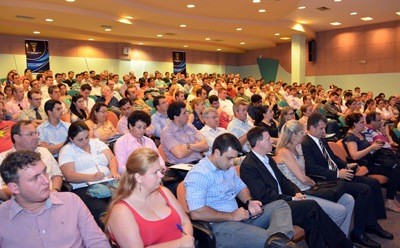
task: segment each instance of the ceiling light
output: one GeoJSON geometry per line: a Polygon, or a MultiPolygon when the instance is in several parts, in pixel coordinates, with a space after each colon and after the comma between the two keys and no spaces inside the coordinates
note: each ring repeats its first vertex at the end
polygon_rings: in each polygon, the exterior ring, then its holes
{"type": "Polygon", "coordinates": [[[361,20],[366,21],[370,21],[374,19],[371,17],[362,17],[361,20]]]}
{"type": "Polygon", "coordinates": [[[351,12],[350,15],[357,15],[359,13],[355,12],[351,12]]]}
{"type": "Polygon", "coordinates": [[[157,34],[157,37],[163,37],[163,35],[161,34],[157,34]]]}
{"type": "Polygon", "coordinates": [[[400,16],[400,11],[396,12],[397,13],[395,14],[400,16]]]}
{"type": "Polygon", "coordinates": [[[144,43],[143,42],[139,42],[138,45],[143,45],[144,43]]]}
{"type": "Polygon", "coordinates": [[[341,23],[339,22],[331,22],[330,25],[335,26],[341,25],[341,23]]]}
{"type": "Polygon", "coordinates": [[[46,18],[45,21],[48,22],[53,22],[54,20],[50,18],[46,18]]]}
{"type": "Polygon", "coordinates": [[[189,47],[187,45],[183,45],[184,49],[185,48],[189,47]]]}
{"type": "Polygon", "coordinates": [[[262,1],[260,0],[252,0],[253,3],[260,3],[262,1]]]}
{"type": "Polygon", "coordinates": [[[236,31],[242,31],[242,28],[236,28],[236,31]]]}
{"type": "Polygon", "coordinates": [[[65,0],[68,2],[75,2],[75,0],[65,0]]]}
{"type": "Polygon", "coordinates": [[[222,49],[220,48],[218,48],[217,51],[222,51],[222,49]]]}
{"type": "Polygon", "coordinates": [[[195,8],[195,5],[193,4],[189,4],[188,3],[187,8],[195,8]]]}
{"type": "Polygon", "coordinates": [[[184,28],[188,25],[184,24],[181,24],[180,27],[182,28],[184,28]]]}
{"type": "Polygon", "coordinates": [[[306,9],[306,7],[304,6],[299,6],[298,9],[301,10],[306,9]]]}
{"type": "Polygon", "coordinates": [[[110,28],[105,28],[104,31],[109,32],[113,30],[110,28]]]}
{"type": "Polygon", "coordinates": [[[290,38],[288,37],[282,37],[279,39],[284,40],[290,40],[290,38]]]}
{"type": "Polygon", "coordinates": [[[210,41],[212,39],[208,38],[205,38],[206,41],[210,41]]]}
{"type": "Polygon", "coordinates": [[[130,20],[134,18],[131,16],[126,16],[123,18],[127,19],[131,19],[130,20]]]}
{"type": "Polygon", "coordinates": [[[89,41],[94,41],[94,39],[92,38],[88,38],[89,41]]]}
{"type": "Polygon", "coordinates": [[[263,13],[267,11],[264,9],[259,9],[258,12],[263,13]]]}
{"type": "Polygon", "coordinates": [[[129,20],[125,18],[121,18],[117,21],[124,24],[132,25],[132,22],[129,20]]]}
{"type": "Polygon", "coordinates": [[[240,45],[245,45],[245,42],[240,42],[240,45]]]}
{"type": "Polygon", "coordinates": [[[40,31],[33,31],[33,34],[40,34],[40,31]]]}
{"type": "Polygon", "coordinates": [[[273,35],[278,36],[280,35],[280,33],[276,33],[273,35]]]}
{"type": "Polygon", "coordinates": [[[334,2],[341,2],[343,0],[334,0],[334,2]]]}

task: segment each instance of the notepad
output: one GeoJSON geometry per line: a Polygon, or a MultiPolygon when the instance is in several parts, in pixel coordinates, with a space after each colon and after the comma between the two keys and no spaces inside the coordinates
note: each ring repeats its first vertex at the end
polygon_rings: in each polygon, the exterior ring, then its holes
{"type": "Polygon", "coordinates": [[[88,185],[92,185],[100,183],[104,183],[113,181],[116,179],[114,178],[104,178],[104,179],[96,181],[88,182],[87,183],[88,185]]]}
{"type": "Polygon", "coordinates": [[[176,164],[169,167],[170,168],[175,169],[188,171],[192,169],[193,168],[193,164],[189,164],[179,163],[181,164],[176,164]]]}

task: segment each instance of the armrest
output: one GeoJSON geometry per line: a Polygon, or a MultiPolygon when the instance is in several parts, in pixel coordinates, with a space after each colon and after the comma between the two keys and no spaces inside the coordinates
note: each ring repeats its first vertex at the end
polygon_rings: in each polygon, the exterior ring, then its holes
{"type": "Polygon", "coordinates": [[[196,241],[196,247],[202,247],[215,248],[216,244],[215,236],[212,230],[211,226],[209,222],[201,221],[197,221],[191,220],[194,232],[194,237],[196,241]]]}

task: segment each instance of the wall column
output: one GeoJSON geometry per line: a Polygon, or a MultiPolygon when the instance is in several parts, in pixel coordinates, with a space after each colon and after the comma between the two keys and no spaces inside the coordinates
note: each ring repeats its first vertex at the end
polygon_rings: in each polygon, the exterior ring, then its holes
{"type": "Polygon", "coordinates": [[[296,34],[291,37],[292,41],[291,46],[291,78],[292,82],[289,83],[291,83],[295,82],[300,83],[305,83],[305,71],[306,49],[306,40],[304,35],[300,34],[296,34]]]}

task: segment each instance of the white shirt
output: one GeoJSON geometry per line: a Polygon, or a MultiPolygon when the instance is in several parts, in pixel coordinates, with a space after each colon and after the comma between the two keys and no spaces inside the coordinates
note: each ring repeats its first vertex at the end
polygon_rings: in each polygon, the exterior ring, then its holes
{"type": "Polygon", "coordinates": [[[209,127],[211,126],[205,125],[200,131],[206,139],[209,146],[209,150],[204,154],[209,155],[210,155],[212,150],[212,146],[214,142],[215,139],[220,135],[227,132],[227,130],[221,127],[217,127],[216,129],[209,127]]]}

